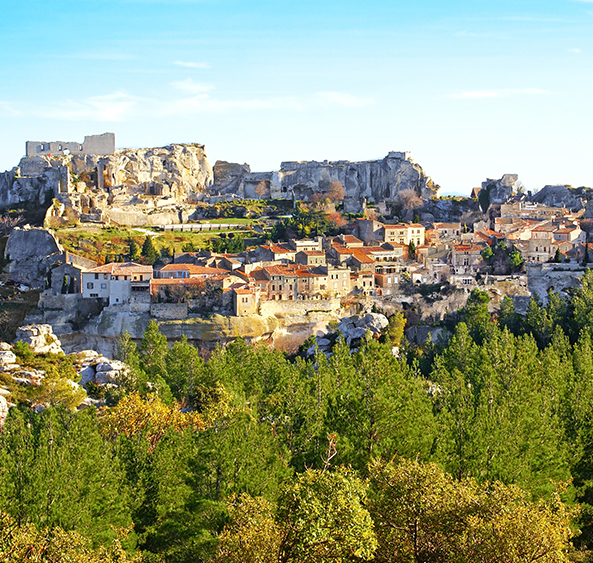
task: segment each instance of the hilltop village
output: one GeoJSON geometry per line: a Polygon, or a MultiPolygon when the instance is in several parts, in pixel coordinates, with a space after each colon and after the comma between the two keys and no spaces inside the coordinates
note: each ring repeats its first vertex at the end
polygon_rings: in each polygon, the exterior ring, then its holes
{"type": "Polygon", "coordinates": [[[193,334],[200,318],[248,318],[255,323],[236,323],[227,335],[260,337],[299,326],[302,340],[329,320],[374,309],[386,312],[417,307],[418,325],[432,325],[463,304],[470,290],[479,286],[491,292],[494,310],[504,294],[512,297],[518,310],[524,309],[532,293],[545,300],[547,289],[562,290],[577,284],[589,256],[588,190],[549,185],[534,196],[524,191],[517,175],[507,174],[499,180],[487,180],[467,198],[438,198],[438,187],[406,153],[390,153],[384,160],[363,163],[335,162],[283,163],[279,172],[252,173],[248,166],[218,162],[211,168],[202,145],[116,151],[113,134],[89,137],[82,143],[28,143],[21,165],[1,177],[0,199],[7,204],[47,204],[42,226],[13,227],[5,247],[9,281],[41,292],[38,305],[26,322],[51,325],[63,339],[81,329],[99,339],[127,329],[138,338],[150,318],[175,327],[174,334],[193,334]],[[84,256],[61,245],[61,233],[86,226],[98,229],[116,225],[143,230],[150,257],[143,252],[103,256],[88,249],[84,256]],[[237,224],[229,206],[218,223],[207,218],[214,207],[226,201],[245,212],[246,202],[285,201],[284,215],[273,217],[250,213],[258,221],[237,224]],[[153,244],[163,233],[208,232],[223,245],[206,244],[204,249],[154,248],[153,244]],[[333,218],[332,228],[323,230],[317,225],[289,225],[312,217],[333,218]],[[260,329],[253,328],[262,318],[267,320],[260,329]],[[225,244],[235,240],[241,248],[225,244]]]}

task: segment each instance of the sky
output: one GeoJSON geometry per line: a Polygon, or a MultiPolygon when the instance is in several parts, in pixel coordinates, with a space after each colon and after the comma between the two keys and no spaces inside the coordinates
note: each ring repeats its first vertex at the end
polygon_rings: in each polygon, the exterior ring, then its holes
{"type": "Polygon", "coordinates": [[[467,194],[484,180],[515,172],[528,190],[536,191],[547,184],[593,185],[593,0],[462,0],[445,2],[433,0],[298,0],[78,0],[74,2],[47,0],[3,1],[0,22],[0,172],[18,165],[27,141],[82,141],[85,135],[115,132],[117,148],[162,146],[171,143],[204,143],[210,161],[249,162],[253,171],[277,170],[283,160],[370,160],[383,158],[390,151],[408,151],[445,193],[467,194]]]}

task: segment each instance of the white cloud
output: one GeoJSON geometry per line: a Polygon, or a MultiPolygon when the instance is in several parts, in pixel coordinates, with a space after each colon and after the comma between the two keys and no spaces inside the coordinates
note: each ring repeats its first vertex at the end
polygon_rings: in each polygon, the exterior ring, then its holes
{"type": "Polygon", "coordinates": [[[73,120],[83,120],[117,122],[124,121],[133,111],[138,104],[140,99],[130,95],[125,92],[114,92],[116,93],[99,96],[95,96],[82,100],[68,100],[56,103],[50,103],[45,107],[41,107],[37,114],[41,117],[52,119],[73,120]]]}
{"type": "Polygon", "coordinates": [[[538,95],[549,94],[550,92],[542,89],[526,88],[524,89],[506,89],[482,91],[467,91],[453,94],[449,96],[454,99],[476,99],[495,98],[499,98],[517,95],[538,95]]]}
{"type": "Polygon", "coordinates": [[[8,102],[2,101],[0,101],[0,115],[16,116],[20,116],[21,112],[14,108],[12,104],[8,102]]]}
{"type": "MultiPolygon", "coordinates": [[[[166,97],[152,98],[136,96],[124,91],[77,100],[73,99],[56,102],[48,102],[32,111],[33,115],[40,118],[72,121],[83,120],[89,121],[120,122],[141,116],[162,117],[184,117],[206,112],[215,112],[222,113],[235,111],[284,110],[304,112],[321,108],[342,108],[348,110],[366,107],[374,103],[373,98],[356,96],[342,92],[319,92],[301,96],[279,96],[225,99],[211,93],[214,87],[208,84],[202,84],[189,79],[171,83],[176,92],[166,97]]],[[[18,115],[18,110],[4,102],[0,102],[0,116],[4,112],[18,115]]]]}
{"type": "Polygon", "coordinates": [[[173,87],[183,92],[197,94],[209,91],[213,89],[213,85],[207,84],[198,83],[189,78],[182,81],[177,81],[170,83],[173,87]]]}
{"type": "Polygon", "coordinates": [[[320,101],[345,107],[352,108],[359,108],[368,106],[374,104],[374,99],[367,97],[361,97],[339,92],[319,92],[317,97],[320,101]]]}
{"type": "Polygon", "coordinates": [[[205,62],[201,62],[179,61],[175,61],[173,64],[177,66],[185,67],[186,68],[203,69],[207,69],[211,68],[209,64],[205,62]]]}

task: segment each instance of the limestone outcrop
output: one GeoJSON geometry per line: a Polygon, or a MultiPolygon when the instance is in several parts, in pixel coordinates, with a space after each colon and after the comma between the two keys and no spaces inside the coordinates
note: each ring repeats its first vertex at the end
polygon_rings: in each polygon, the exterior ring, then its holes
{"type": "Polygon", "coordinates": [[[217,193],[226,194],[234,193],[246,198],[293,198],[308,201],[316,194],[325,194],[332,182],[340,182],[346,191],[345,208],[357,207],[365,199],[371,202],[394,201],[399,193],[405,190],[413,190],[422,198],[427,199],[438,194],[438,188],[407,152],[391,152],[381,160],[355,162],[345,161],[292,161],[282,162],[279,171],[263,172],[250,172],[248,166],[223,162],[218,162],[215,166],[215,182],[212,189],[217,193]]]}
{"type": "Polygon", "coordinates": [[[346,344],[352,348],[357,348],[368,333],[373,338],[378,338],[383,330],[389,325],[389,321],[385,315],[378,313],[368,313],[361,316],[357,315],[343,318],[337,325],[335,332],[323,334],[316,338],[316,344],[312,346],[306,351],[306,355],[310,357],[314,355],[317,348],[326,355],[330,355],[333,347],[339,338],[344,338],[346,344]]]}
{"type": "Polygon", "coordinates": [[[0,174],[0,208],[17,204],[48,205],[52,198],[57,198],[62,205],[52,209],[50,216],[94,222],[113,222],[130,225],[180,223],[180,212],[184,206],[195,202],[204,197],[213,182],[213,173],[202,144],[173,144],[164,147],[156,148],[116,150],[113,155],[91,154],[64,154],[24,157],[17,168],[0,174]],[[151,222],[145,217],[164,214],[151,222]]]}
{"type": "Polygon", "coordinates": [[[169,224],[187,222],[195,211],[194,204],[200,201],[214,202],[236,198],[271,198],[309,200],[317,194],[326,194],[332,182],[340,182],[345,190],[344,206],[347,211],[359,211],[363,202],[395,201],[401,191],[412,190],[426,200],[438,193],[438,188],[415,161],[406,152],[390,152],[384,159],[358,162],[342,161],[289,161],[281,163],[279,171],[252,172],[249,165],[217,161],[213,170],[207,158],[204,144],[173,144],[158,148],[116,150],[111,154],[63,150],[65,145],[56,142],[56,153],[49,151],[50,144],[43,143],[32,150],[20,161],[19,166],[0,175],[0,208],[20,204],[49,207],[53,197],[59,201],[48,209],[48,220],[57,224],[76,221],[120,224],[130,226],[169,224]]]}
{"type": "Polygon", "coordinates": [[[584,188],[579,188],[575,189],[565,185],[547,185],[532,196],[531,201],[548,206],[555,207],[565,207],[574,211],[577,211],[585,207],[587,200],[591,198],[591,190],[584,188]]]}
{"type": "Polygon", "coordinates": [[[489,204],[503,204],[511,197],[512,193],[522,187],[522,184],[519,180],[517,174],[505,174],[499,179],[487,179],[484,183],[482,181],[481,192],[487,191],[488,195],[488,200],[489,204]]]}
{"type": "Polygon", "coordinates": [[[8,239],[5,251],[5,258],[9,260],[8,271],[13,281],[41,290],[45,289],[48,272],[50,268],[62,255],[62,249],[52,232],[45,229],[24,227],[13,229],[8,239]]]}
{"type": "Polygon", "coordinates": [[[32,351],[36,353],[63,353],[60,340],[55,336],[51,325],[43,324],[38,325],[29,325],[18,328],[15,341],[21,341],[29,345],[32,351]]]}

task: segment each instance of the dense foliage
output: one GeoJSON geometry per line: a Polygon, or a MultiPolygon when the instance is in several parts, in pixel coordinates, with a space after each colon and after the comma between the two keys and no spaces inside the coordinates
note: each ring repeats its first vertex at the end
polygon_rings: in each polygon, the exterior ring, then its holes
{"type": "MultiPolygon", "coordinates": [[[[25,540],[33,552],[50,537],[70,538],[90,554],[114,553],[123,561],[139,552],[147,562],[312,562],[335,561],[445,562],[496,561],[524,562],[591,561],[593,538],[593,274],[586,272],[580,288],[565,298],[550,291],[544,305],[534,297],[525,316],[518,315],[508,298],[494,318],[488,311],[488,295],[476,289],[459,313],[447,344],[410,347],[402,338],[404,318],[398,313],[380,340],[369,339],[354,352],[340,339],[329,358],[319,352],[309,361],[239,340],[216,351],[207,362],[184,338],[170,347],[154,322],[150,324],[139,347],[126,334],[120,344],[120,356],[131,368],[118,390],[105,393],[109,407],[74,412],[65,398],[39,415],[23,407],[11,408],[0,438],[0,513],[13,532],[0,536],[0,555],[25,540]],[[392,346],[402,341],[398,357],[392,346]]],[[[60,371],[68,370],[67,360],[61,360],[60,371]]]]}

